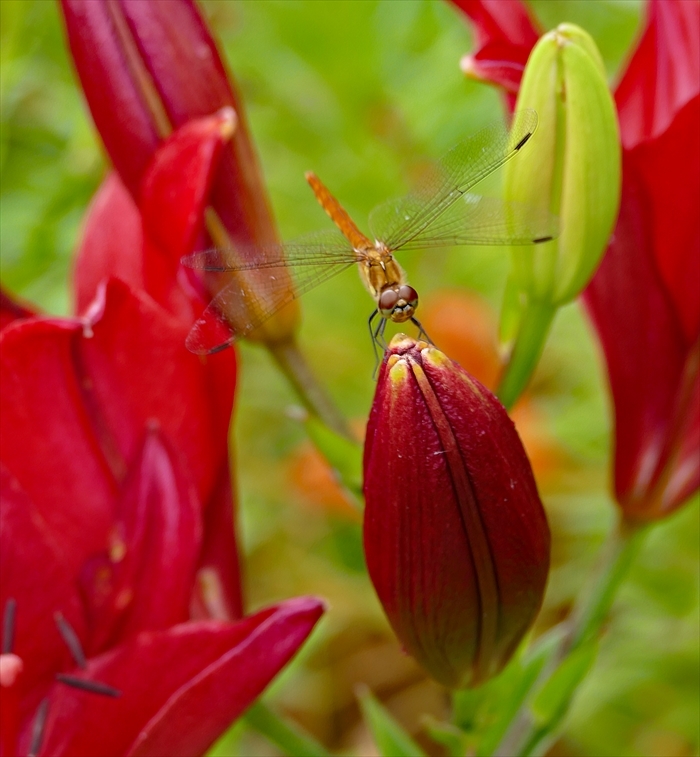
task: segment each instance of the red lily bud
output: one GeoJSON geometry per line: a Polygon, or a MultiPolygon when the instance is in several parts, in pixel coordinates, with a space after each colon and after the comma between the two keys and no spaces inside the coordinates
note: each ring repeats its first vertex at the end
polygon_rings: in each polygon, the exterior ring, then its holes
{"type": "Polygon", "coordinates": [[[394,338],[381,369],[367,432],[364,462],[366,509],[364,527],[364,543],[369,573],[392,626],[405,647],[441,684],[457,687],[477,685],[502,670],[535,617],[542,601],[549,565],[549,530],[530,466],[514,425],[497,399],[462,368],[433,347],[401,335],[394,338]]]}

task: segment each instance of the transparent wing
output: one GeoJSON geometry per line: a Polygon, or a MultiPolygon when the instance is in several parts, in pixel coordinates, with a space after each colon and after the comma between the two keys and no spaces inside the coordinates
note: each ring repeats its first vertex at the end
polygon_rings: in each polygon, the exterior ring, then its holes
{"type": "MultiPolygon", "coordinates": [[[[543,208],[467,193],[462,195],[433,222],[409,240],[392,249],[407,250],[470,244],[519,245],[546,241],[556,236],[558,229],[558,219],[543,208]]],[[[406,197],[400,201],[399,213],[403,211],[406,206],[406,197]]],[[[386,212],[391,213],[391,203],[386,203],[386,212]]]]}
{"type": "Polygon", "coordinates": [[[391,251],[404,247],[428,227],[454,203],[472,187],[502,165],[519,151],[534,133],[537,123],[537,114],[532,110],[524,110],[514,114],[510,129],[498,122],[483,129],[452,148],[438,163],[434,172],[411,195],[379,205],[370,215],[370,228],[375,238],[384,242],[391,251]]]}
{"type": "Polygon", "coordinates": [[[206,271],[225,272],[256,270],[270,268],[286,268],[291,270],[310,265],[340,265],[344,263],[357,262],[359,256],[352,249],[346,238],[336,230],[311,233],[282,244],[254,246],[240,246],[233,248],[214,248],[184,256],[180,262],[187,267],[206,271]]]}
{"type": "Polygon", "coordinates": [[[184,265],[202,270],[232,274],[192,328],[185,344],[191,351],[200,354],[214,353],[252,332],[276,312],[304,293],[356,263],[360,259],[343,236],[333,231],[307,236],[285,244],[254,248],[214,249],[192,254],[182,259],[184,265]],[[258,260],[250,259],[254,254],[258,260]]]}

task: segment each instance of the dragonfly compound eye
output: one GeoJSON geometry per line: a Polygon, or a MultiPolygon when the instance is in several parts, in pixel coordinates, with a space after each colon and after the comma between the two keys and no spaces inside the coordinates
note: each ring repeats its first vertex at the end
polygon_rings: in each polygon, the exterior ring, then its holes
{"type": "Polygon", "coordinates": [[[418,295],[415,289],[408,285],[402,285],[398,291],[398,297],[403,300],[415,309],[418,303],[418,295]]]}
{"type": "Polygon", "coordinates": [[[395,289],[385,289],[382,293],[378,301],[378,308],[381,315],[385,317],[390,317],[399,300],[399,295],[395,289]]]}

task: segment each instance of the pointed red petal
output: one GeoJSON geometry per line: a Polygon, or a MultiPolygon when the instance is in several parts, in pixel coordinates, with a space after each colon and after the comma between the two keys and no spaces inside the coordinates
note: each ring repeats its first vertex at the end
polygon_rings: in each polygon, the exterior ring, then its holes
{"type": "Polygon", "coordinates": [[[113,172],[104,181],[93,198],[87,213],[84,230],[75,262],[74,283],[76,302],[76,312],[83,314],[95,297],[99,284],[112,276],[128,283],[134,289],[144,289],[144,274],[143,241],[140,213],[126,188],[117,174],[113,172]]]}
{"type": "Polygon", "coordinates": [[[136,69],[132,65],[130,49],[125,40],[123,17],[116,3],[94,2],[90,0],[60,0],[70,48],[80,80],[94,120],[113,163],[133,197],[137,197],[141,178],[150,159],[160,140],[158,129],[136,69]]]}
{"type": "Polygon", "coordinates": [[[102,549],[112,515],[112,506],[117,489],[116,482],[95,433],[94,417],[91,413],[91,387],[84,382],[86,375],[76,369],[77,344],[83,339],[83,324],[72,320],[35,320],[16,323],[0,333],[0,372],[3,377],[3,389],[0,395],[0,458],[35,505],[48,531],[54,535],[69,564],[77,568],[86,554],[102,549]]]}
{"type": "Polygon", "coordinates": [[[683,0],[651,0],[648,5],[648,20],[644,33],[616,90],[615,96],[618,109],[623,146],[628,149],[648,139],[655,138],[665,131],[678,111],[700,92],[700,3],[683,0]]]}
{"type": "Polygon", "coordinates": [[[201,506],[185,473],[186,461],[176,460],[173,452],[167,447],[156,429],[148,432],[139,455],[127,478],[116,511],[116,523],[110,538],[110,559],[101,567],[111,571],[110,592],[103,592],[104,579],[100,580],[87,592],[91,631],[90,647],[86,650],[90,655],[100,651],[116,638],[122,641],[144,630],[160,630],[188,619],[190,595],[201,542],[201,506]]]}
{"type": "Polygon", "coordinates": [[[158,757],[203,754],[213,742],[257,697],[304,642],[323,612],[322,602],[312,598],[296,598],[267,609],[236,624],[224,624],[213,621],[183,624],[164,632],[142,633],[134,640],[90,661],[88,677],[114,686],[123,693],[118,699],[110,699],[63,687],[52,700],[46,734],[40,754],[92,757],[96,754],[126,754],[158,757]]]}
{"type": "Polygon", "coordinates": [[[235,376],[233,352],[229,351],[205,361],[189,353],[184,346],[188,326],[171,317],[146,295],[136,295],[120,282],[112,281],[107,285],[104,313],[92,321],[93,337],[80,342],[81,359],[92,382],[95,400],[101,409],[104,427],[108,429],[123,461],[133,460],[146,428],[152,421],[158,421],[163,434],[185,459],[196,484],[200,501],[207,502],[212,493],[222,462],[225,458],[235,376]]]}
{"type": "Polygon", "coordinates": [[[656,138],[643,142],[628,153],[626,166],[632,165],[649,198],[650,230],[654,260],[681,323],[687,344],[693,344],[700,335],[700,297],[697,292],[700,279],[700,225],[697,220],[700,202],[700,91],[676,115],[666,130],[656,138]]]}
{"type": "Polygon", "coordinates": [[[222,150],[235,129],[236,118],[231,108],[227,108],[212,116],[191,121],[181,127],[159,147],[143,179],[141,195],[141,206],[146,244],[144,252],[145,288],[152,297],[171,312],[180,316],[189,326],[208,302],[199,297],[200,283],[194,289],[188,280],[194,277],[192,272],[181,267],[180,258],[206,242],[202,232],[205,208],[208,203],[212,184],[217,174],[222,150]]]}
{"type": "Polygon", "coordinates": [[[585,300],[604,348],[615,409],[615,487],[617,500],[630,515],[639,508],[646,509],[651,504],[645,501],[663,467],[662,459],[675,406],[687,351],[681,325],[657,271],[649,226],[653,216],[649,201],[628,154],[623,154],[623,186],[620,213],[612,241],[600,267],[585,293],[585,300]]]}
{"type": "Polygon", "coordinates": [[[453,4],[460,8],[471,20],[476,36],[477,50],[461,59],[462,70],[471,77],[502,87],[507,94],[511,109],[518,91],[524,68],[530,52],[539,37],[539,32],[525,4],[518,0],[452,0],[453,4]]]}
{"type": "Polygon", "coordinates": [[[235,512],[236,506],[233,496],[229,471],[228,459],[222,467],[214,492],[205,509],[204,541],[198,567],[193,599],[193,617],[202,618],[208,617],[221,620],[235,620],[243,616],[243,603],[241,573],[235,527],[235,512]]]}
{"type": "Polygon", "coordinates": [[[16,606],[13,652],[21,658],[24,664],[21,678],[19,682],[21,717],[27,717],[43,696],[52,680],[54,671],[66,665],[71,665],[68,650],[56,629],[54,613],[61,612],[69,622],[80,638],[85,638],[82,605],[71,569],[65,553],[66,546],[59,533],[52,531],[39,511],[7,469],[0,463],[0,576],[0,615],[4,613],[7,601],[14,598],[16,606]]]}

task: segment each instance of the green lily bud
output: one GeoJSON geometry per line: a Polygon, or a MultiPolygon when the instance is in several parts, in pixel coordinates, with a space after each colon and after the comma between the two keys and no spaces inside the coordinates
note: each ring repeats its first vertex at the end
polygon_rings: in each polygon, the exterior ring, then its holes
{"type": "Polygon", "coordinates": [[[532,51],[524,72],[516,109],[535,109],[539,117],[539,124],[530,149],[506,167],[504,192],[506,199],[519,203],[544,203],[551,214],[559,218],[559,235],[551,241],[527,248],[514,248],[509,297],[504,304],[502,334],[514,340],[511,359],[498,394],[507,406],[518,396],[535,366],[555,310],[575,298],[583,289],[596,269],[605,249],[618,213],[621,181],[621,152],[615,106],[606,82],[602,59],[591,37],[580,28],[570,24],[563,24],[542,37],[532,51]]]}

